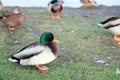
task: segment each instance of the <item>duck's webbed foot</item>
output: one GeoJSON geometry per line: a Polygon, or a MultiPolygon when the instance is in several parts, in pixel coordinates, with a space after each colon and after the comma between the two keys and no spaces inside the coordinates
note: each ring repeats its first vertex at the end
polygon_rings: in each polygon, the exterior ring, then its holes
{"type": "Polygon", "coordinates": [[[117,36],[115,32],[114,36],[114,40],[118,42],[120,42],[120,38],[118,37],[117,36]]]}
{"type": "Polygon", "coordinates": [[[52,19],[56,19],[60,18],[59,14],[55,15],[52,13],[51,12],[51,17],[52,19]]]}
{"type": "Polygon", "coordinates": [[[38,65],[35,66],[40,70],[48,70],[50,69],[46,66],[38,65]]]}

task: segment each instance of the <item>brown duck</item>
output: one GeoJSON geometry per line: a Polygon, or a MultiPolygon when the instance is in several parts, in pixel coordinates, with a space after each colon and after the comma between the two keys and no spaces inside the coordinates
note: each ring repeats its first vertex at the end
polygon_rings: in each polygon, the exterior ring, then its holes
{"type": "Polygon", "coordinates": [[[3,6],[3,2],[2,4],[1,0],[0,1],[0,10],[2,10],[3,6]]]}
{"type": "Polygon", "coordinates": [[[10,31],[14,31],[16,28],[18,26],[22,24],[24,20],[24,13],[22,13],[19,7],[15,7],[11,10],[13,11],[5,11],[1,12],[0,21],[1,21],[6,24],[8,28],[10,31]]]}
{"type": "Polygon", "coordinates": [[[96,5],[96,2],[93,0],[79,0],[82,2],[83,6],[87,8],[92,7],[96,5]]]}

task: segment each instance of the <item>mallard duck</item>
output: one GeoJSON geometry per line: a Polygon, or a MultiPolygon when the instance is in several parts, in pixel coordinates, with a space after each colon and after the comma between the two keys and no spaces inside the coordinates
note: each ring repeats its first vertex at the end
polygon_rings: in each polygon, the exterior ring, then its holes
{"type": "Polygon", "coordinates": [[[92,7],[96,5],[96,2],[93,0],[80,0],[82,3],[84,7],[89,8],[87,7],[92,7]]]}
{"type": "Polygon", "coordinates": [[[1,0],[0,1],[0,10],[2,10],[3,6],[3,2],[2,4],[1,0]]]}
{"type": "Polygon", "coordinates": [[[97,25],[106,29],[106,30],[114,34],[114,39],[119,42],[120,42],[120,38],[117,37],[117,35],[120,35],[120,17],[111,17],[106,20],[101,22],[99,22],[101,23],[97,25]]]}
{"type": "Polygon", "coordinates": [[[49,11],[51,15],[51,18],[57,19],[55,18],[60,18],[60,13],[62,10],[63,9],[62,5],[62,1],[60,0],[53,0],[49,2],[48,5],[48,11],[49,11]]]}
{"type": "Polygon", "coordinates": [[[11,10],[13,11],[5,11],[1,12],[0,21],[1,21],[6,24],[8,28],[10,31],[14,31],[15,30],[17,26],[21,25],[23,23],[25,16],[24,18],[24,13],[21,12],[19,7],[15,7],[11,10]]]}
{"type": "Polygon", "coordinates": [[[56,58],[58,55],[58,51],[55,43],[59,43],[59,42],[58,40],[54,38],[53,34],[50,32],[45,32],[41,35],[40,40],[40,42],[35,42],[25,47],[15,54],[10,57],[9,60],[13,62],[18,63],[22,65],[36,65],[36,67],[40,70],[48,70],[49,68],[45,66],[42,65],[49,63],[55,59],[56,59],[56,58]]]}

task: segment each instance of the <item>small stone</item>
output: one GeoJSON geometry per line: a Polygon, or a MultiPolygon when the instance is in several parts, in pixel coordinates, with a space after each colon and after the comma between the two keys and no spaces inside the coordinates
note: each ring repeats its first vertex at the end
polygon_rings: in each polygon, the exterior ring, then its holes
{"type": "Polygon", "coordinates": [[[19,41],[16,40],[14,43],[17,44],[21,44],[23,42],[19,41]]]}
{"type": "Polygon", "coordinates": [[[116,70],[116,74],[120,74],[120,71],[118,67],[116,70]]]}

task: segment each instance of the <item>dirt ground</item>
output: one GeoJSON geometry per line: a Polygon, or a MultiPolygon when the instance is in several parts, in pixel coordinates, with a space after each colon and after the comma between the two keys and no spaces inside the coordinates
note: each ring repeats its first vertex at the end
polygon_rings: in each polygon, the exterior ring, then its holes
{"type": "Polygon", "coordinates": [[[111,6],[111,7],[100,5],[101,6],[97,6],[90,8],[86,8],[82,7],[78,8],[64,8],[64,12],[71,16],[77,16],[90,17],[98,17],[102,16],[100,17],[109,15],[114,16],[120,16],[120,6],[111,6]]]}
{"type": "MultiPolygon", "coordinates": [[[[100,6],[95,6],[90,8],[80,7],[81,8],[76,8],[64,7],[62,12],[69,16],[81,16],[89,18],[92,17],[100,17],[109,15],[110,17],[110,15],[113,16],[120,16],[120,6],[108,6],[98,5],[100,6]]],[[[28,8],[23,7],[22,10],[25,14],[26,12],[26,11],[28,8]]],[[[39,9],[39,7],[31,7],[28,9],[39,9]]],[[[10,7],[8,8],[9,7],[5,7],[4,10],[6,10],[10,9],[10,7]]]]}

